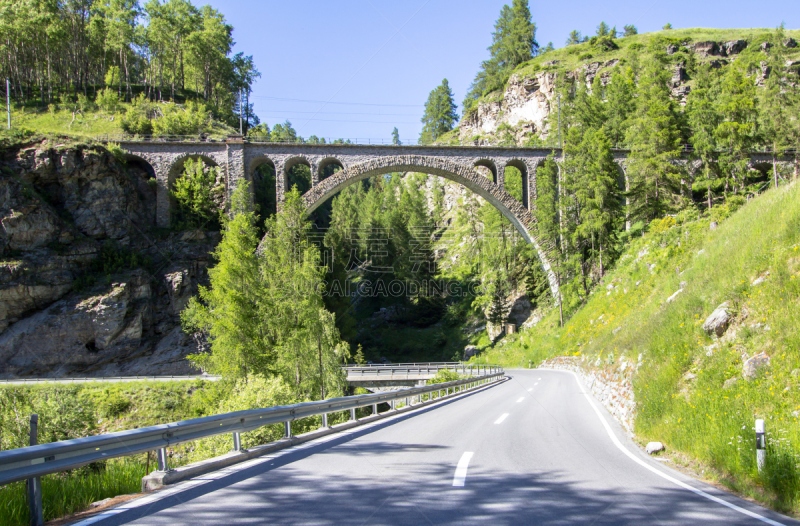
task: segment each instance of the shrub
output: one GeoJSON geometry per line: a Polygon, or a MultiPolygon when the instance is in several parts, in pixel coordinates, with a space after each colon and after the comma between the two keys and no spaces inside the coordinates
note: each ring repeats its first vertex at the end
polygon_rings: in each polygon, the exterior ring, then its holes
{"type": "Polygon", "coordinates": [[[161,118],[153,120],[153,130],[156,135],[196,135],[206,133],[210,130],[210,115],[205,106],[192,102],[188,102],[185,108],[181,108],[175,105],[170,105],[161,118]]]}
{"type": "Polygon", "coordinates": [[[132,101],[132,102],[121,119],[120,126],[127,133],[139,135],[149,135],[153,133],[153,129],[152,120],[156,111],[153,104],[148,101],[143,94],[132,101]]]}
{"type": "Polygon", "coordinates": [[[110,88],[104,88],[98,92],[96,99],[96,103],[99,108],[106,112],[113,113],[119,110],[119,97],[117,92],[110,88]]]}
{"type": "Polygon", "coordinates": [[[101,403],[99,408],[101,415],[107,418],[115,418],[121,415],[130,409],[131,405],[130,399],[118,391],[111,391],[104,399],[101,403]]]}
{"type": "Polygon", "coordinates": [[[650,225],[650,232],[655,233],[663,233],[671,228],[676,225],[676,219],[670,216],[666,216],[665,218],[653,220],[650,225]]]}
{"type": "Polygon", "coordinates": [[[444,369],[439,370],[435,376],[427,381],[426,384],[429,385],[439,384],[462,379],[462,376],[455,371],[444,369]]]}
{"type": "Polygon", "coordinates": [[[186,162],[183,175],[176,181],[171,194],[176,200],[178,205],[176,225],[192,228],[212,225],[219,226],[221,210],[220,194],[224,192],[224,188],[216,185],[217,171],[216,167],[207,167],[202,160],[190,160],[186,162]]]}
{"type": "MultiPolygon", "coordinates": [[[[248,376],[235,384],[231,390],[229,396],[222,400],[214,413],[219,414],[237,411],[292,404],[301,401],[296,399],[290,386],[279,377],[265,378],[258,376],[248,376]]],[[[209,458],[229,452],[232,446],[230,435],[223,434],[198,441],[193,457],[199,459],[209,458]]],[[[271,424],[241,435],[243,448],[249,448],[278,440],[284,435],[284,428],[282,424],[271,424]]],[[[308,425],[308,421],[300,421],[299,425],[308,425]]]]}

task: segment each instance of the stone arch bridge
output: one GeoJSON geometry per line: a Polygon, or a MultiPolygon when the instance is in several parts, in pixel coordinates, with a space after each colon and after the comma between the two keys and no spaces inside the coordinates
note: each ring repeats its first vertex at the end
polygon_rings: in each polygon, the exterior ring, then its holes
{"type": "MultiPolygon", "coordinates": [[[[533,207],[536,197],[535,170],[552,153],[560,155],[559,149],[543,148],[465,146],[417,146],[281,143],[251,143],[236,137],[221,141],[164,142],[160,141],[121,141],[120,145],[131,159],[149,164],[157,181],[157,224],[168,227],[170,219],[170,188],[182,172],[184,163],[189,159],[202,159],[207,163],[221,168],[229,194],[241,178],[251,182],[256,169],[263,164],[273,165],[276,176],[276,195],[279,203],[289,189],[288,176],[290,168],[298,164],[308,165],[312,176],[311,187],[303,196],[308,210],[312,211],[338,192],[353,183],[373,176],[396,172],[417,172],[437,175],[463,185],[495,206],[514,226],[526,241],[534,245],[550,283],[551,292],[557,297],[558,285],[550,264],[549,252],[554,248],[538,239],[533,207]],[[505,170],[509,167],[517,168],[522,174],[522,201],[513,197],[505,191],[505,170]],[[331,164],[338,165],[341,170],[326,178],[321,174],[331,164]]],[[[620,168],[620,180],[624,181],[627,150],[616,150],[614,156],[620,168]]],[[[764,154],[762,159],[754,155],[752,165],[771,163],[771,155],[764,154]]]]}

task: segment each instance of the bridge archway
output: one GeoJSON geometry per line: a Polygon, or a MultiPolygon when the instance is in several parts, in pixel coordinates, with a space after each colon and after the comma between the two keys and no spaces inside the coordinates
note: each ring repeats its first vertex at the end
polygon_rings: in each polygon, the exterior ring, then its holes
{"type": "Polygon", "coordinates": [[[283,164],[282,177],[283,187],[287,190],[291,189],[295,184],[301,192],[305,192],[313,186],[313,182],[312,178],[315,171],[314,166],[309,159],[304,156],[299,155],[287,158],[283,164]],[[297,168],[305,166],[308,170],[308,174],[304,173],[302,169],[298,170],[297,168]]]}
{"type": "Polygon", "coordinates": [[[424,156],[388,156],[356,164],[334,174],[317,185],[303,195],[306,208],[309,214],[343,189],[357,182],[372,177],[397,172],[417,172],[440,176],[451,181],[461,184],[482,197],[496,208],[509,220],[525,241],[533,245],[549,281],[551,292],[555,298],[559,298],[558,282],[551,266],[549,253],[553,248],[539,241],[536,231],[535,219],[521,203],[493,182],[480,174],[472,167],[454,163],[446,159],[424,156]]]}
{"type": "Polygon", "coordinates": [[[498,180],[498,170],[496,164],[492,161],[488,159],[480,159],[474,162],[474,167],[481,167],[487,169],[491,174],[491,178],[490,178],[493,183],[497,184],[498,180]]]}
{"type": "Polygon", "coordinates": [[[504,183],[506,191],[510,190],[510,184],[516,184],[513,177],[509,177],[512,175],[508,169],[513,168],[520,172],[520,179],[519,183],[521,186],[520,200],[524,208],[531,210],[529,193],[530,183],[530,176],[528,167],[525,162],[519,159],[511,159],[506,164],[504,170],[504,183]]]}
{"type": "Polygon", "coordinates": [[[338,159],[334,157],[327,157],[318,162],[317,181],[321,181],[337,172],[345,169],[344,164],[338,159]]]}

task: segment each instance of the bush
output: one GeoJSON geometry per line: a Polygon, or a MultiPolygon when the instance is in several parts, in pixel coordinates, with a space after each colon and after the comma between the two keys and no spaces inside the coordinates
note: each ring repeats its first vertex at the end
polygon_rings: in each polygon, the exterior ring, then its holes
{"type": "Polygon", "coordinates": [[[99,108],[106,112],[113,113],[119,110],[119,97],[117,92],[110,88],[105,88],[99,91],[96,98],[96,103],[99,108]]]}
{"type": "Polygon", "coordinates": [[[153,129],[152,120],[156,111],[153,104],[148,101],[143,94],[132,101],[132,102],[121,119],[120,126],[127,133],[138,135],[149,135],[153,133],[153,129]]]}
{"type": "Polygon", "coordinates": [[[221,194],[224,194],[224,187],[217,185],[217,169],[213,167],[207,167],[202,160],[190,160],[186,162],[183,175],[176,181],[171,194],[177,201],[178,207],[176,221],[177,226],[189,228],[204,227],[210,227],[215,228],[219,226],[221,210],[221,194]]]}
{"type": "Polygon", "coordinates": [[[463,378],[456,371],[451,370],[443,369],[439,370],[435,376],[427,381],[425,385],[431,385],[449,382],[459,380],[463,378]]]}
{"type": "Polygon", "coordinates": [[[600,49],[604,51],[609,51],[618,49],[619,47],[610,36],[596,36],[591,38],[589,42],[591,46],[600,49]]]}
{"type": "Polygon", "coordinates": [[[99,408],[101,415],[107,418],[115,418],[121,415],[130,409],[131,405],[130,399],[118,391],[114,391],[109,393],[101,403],[99,408]]]}
{"type": "Polygon", "coordinates": [[[195,135],[207,133],[210,129],[210,117],[209,113],[204,106],[193,102],[188,102],[185,108],[181,108],[175,105],[170,105],[161,118],[153,120],[153,130],[156,135],[195,135]]]}
{"type": "MultiPolygon", "coordinates": [[[[295,397],[290,386],[277,376],[268,379],[258,376],[250,376],[237,382],[233,387],[228,397],[221,401],[214,414],[219,414],[237,411],[293,404],[299,402],[295,397]]],[[[229,433],[199,440],[192,457],[198,460],[209,458],[227,453],[232,449],[232,442],[229,433]]],[[[271,424],[241,435],[242,447],[246,449],[278,440],[284,436],[284,426],[280,424],[271,424]]],[[[307,419],[296,423],[300,426],[308,425],[307,419]]]]}
{"type": "Polygon", "coordinates": [[[650,233],[663,233],[671,228],[676,225],[676,221],[673,217],[667,216],[665,218],[653,220],[650,225],[650,233]]]}

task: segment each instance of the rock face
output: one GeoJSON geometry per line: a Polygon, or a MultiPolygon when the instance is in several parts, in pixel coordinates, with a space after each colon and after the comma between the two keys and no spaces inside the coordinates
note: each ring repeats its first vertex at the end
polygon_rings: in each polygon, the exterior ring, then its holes
{"type": "Polygon", "coordinates": [[[463,360],[466,361],[470,359],[471,357],[476,356],[479,352],[479,348],[473,345],[469,345],[464,348],[463,356],[463,360]]]}
{"type": "Polygon", "coordinates": [[[699,42],[692,45],[691,48],[695,53],[703,57],[712,56],[725,56],[725,49],[720,46],[719,43],[711,41],[706,41],[704,42],[699,42]]]}
{"type": "Polygon", "coordinates": [[[730,306],[728,302],[724,302],[715,309],[712,313],[705,321],[703,325],[703,330],[709,334],[721,337],[728,328],[731,318],[729,311],[730,306]]]}
{"type": "Polygon", "coordinates": [[[746,48],[747,44],[746,40],[733,40],[724,43],[723,47],[725,51],[728,56],[740,53],[742,51],[746,48]]]}
{"type": "Polygon", "coordinates": [[[219,239],[219,233],[154,233],[156,198],[152,177],[142,166],[122,164],[102,148],[86,146],[69,147],[35,144],[21,149],[2,151],[0,175],[0,377],[29,376],[83,376],[133,374],[180,374],[197,372],[184,360],[185,355],[197,351],[199,344],[179,330],[179,313],[206,277],[211,251],[219,239]]]}
{"type": "Polygon", "coordinates": [[[546,134],[548,130],[546,120],[550,112],[550,102],[555,98],[555,73],[541,72],[532,77],[512,76],[503,95],[502,101],[480,104],[475,112],[464,116],[459,126],[460,139],[468,141],[473,137],[495,133],[501,124],[517,127],[518,140],[527,133],[546,134]]]}

